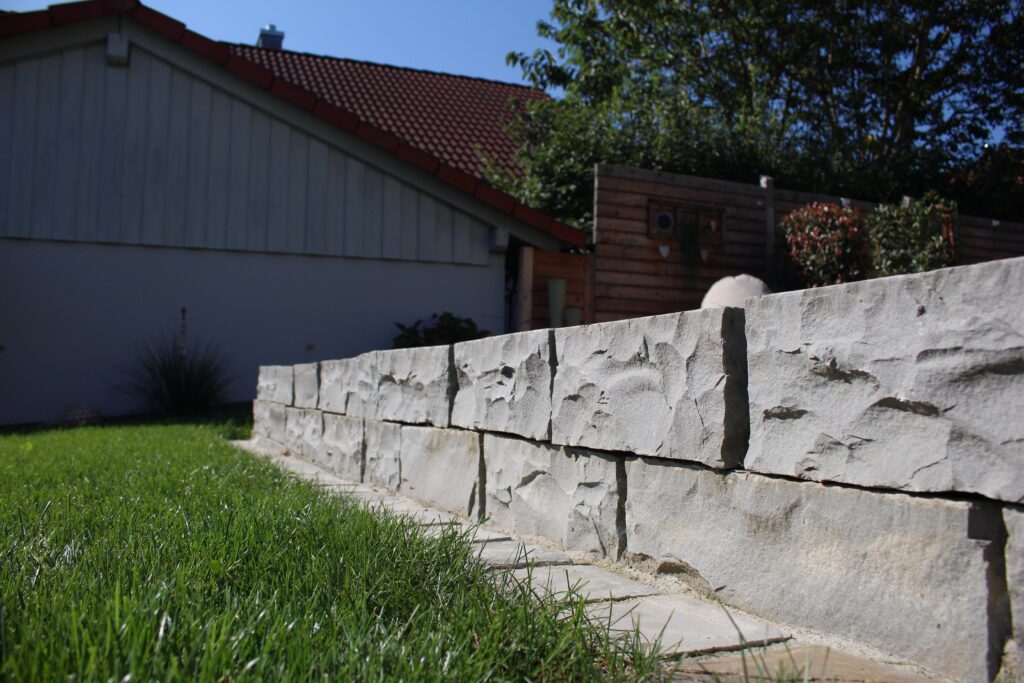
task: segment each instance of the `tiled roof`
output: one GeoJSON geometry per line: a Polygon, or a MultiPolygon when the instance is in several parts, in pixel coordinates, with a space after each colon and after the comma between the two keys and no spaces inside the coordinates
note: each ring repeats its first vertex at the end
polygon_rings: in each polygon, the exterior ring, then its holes
{"type": "Polygon", "coordinates": [[[230,52],[264,66],[279,77],[301,86],[320,97],[394,134],[411,145],[428,152],[457,168],[480,178],[485,178],[485,165],[488,161],[506,172],[516,172],[515,146],[503,129],[510,118],[510,100],[526,102],[547,98],[544,93],[528,87],[475,78],[318,55],[242,45],[229,45],[230,52]]]}
{"type": "MultiPolygon", "coordinates": [[[[274,71],[240,47],[214,41],[190,30],[181,22],[132,0],[87,0],[51,6],[46,10],[0,14],[0,39],[89,20],[115,13],[128,17],[242,78],[391,154],[520,222],[542,231],[567,244],[579,247],[587,245],[586,233],[556,220],[546,213],[527,206],[493,187],[479,176],[479,165],[472,171],[465,151],[475,149],[464,141],[444,147],[440,143],[460,136],[459,118],[439,108],[430,110],[430,117],[417,124],[413,121],[415,112],[410,110],[415,98],[398,98],[388,105],[384,96],[386,79],[367,75],[362,80],[376,83],[366,94],[352,84],[351,103],[332,93],[322,78],[325,90],[320,91],[314,75],[308,73],[302,78],[303,68],[292,65],[298,71],[274,71]],[[405,131],[419,131],[413,139],[406,139],[401,131],[387,128],[388,120],[407,120],[405,131]],[[428,126],[428,121],[454,121],[443,129],[428,126]],[[361,97],[367,103],[356,106],[361,97]],[[425,134],[429,127],[433,136],[425,134]]],[[[430,85],[438,83],[432,78],[451,79],[452,92],[463,93],[453,83],[467,81],[497,87],[494,82],[431,73],[430,85]]],[[[488,128],[489,144],[496,145],[493,136],[501,129],[501,121],[488,128]]],[[[373,65],[378,68],[422,75],[428,73],[373,65]]],[[[475,108],[478,120],[494,104],[475,108]]],[[[530,89],[504,84],[500,86],[521,93],[530,89]]],[[[418,86],[418,97],[425,97],[428,85],[418,86]]],[[[455,102],[469,109],[469,102],[455,102]]],[[[332,60],[349,64],[348,60],[332,60]]],[[[505,155],[505,164],[512,158],[505,155]]],[[[299,53],[282,53],[295,56],[299,53]]]]}

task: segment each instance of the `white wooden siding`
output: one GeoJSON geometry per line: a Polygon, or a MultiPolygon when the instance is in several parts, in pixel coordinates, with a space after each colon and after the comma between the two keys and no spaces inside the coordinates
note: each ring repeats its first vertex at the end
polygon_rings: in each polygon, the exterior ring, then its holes
{"type": "Polygon", "coordinates": [[[308,254],[488,265],[490,226],[476,217],[236,97],[133,44],[128,68],[107,66],[102,44],[0,66],[0,230],[0,237],[308,254]]]}

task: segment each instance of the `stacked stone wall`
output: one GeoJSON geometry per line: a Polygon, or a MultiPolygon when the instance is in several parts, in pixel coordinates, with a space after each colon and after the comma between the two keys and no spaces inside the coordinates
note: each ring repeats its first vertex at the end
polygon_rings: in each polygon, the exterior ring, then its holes
{"type": "Polygon", "coordinates": [[[629,563],[650,571],[675,573],[699,590],[763,617],[856,640],[959,680],[991,680],[1019,660],[1024,595],[1024,258],[750,299],[744,309],[711,309],[578,327],[518,333],[447,346],[372,352],[356,358],[261,368],[254,407],[255,435],[349,479],[370,483],[502,530],[547,538],[567,550],[629,563]]]}

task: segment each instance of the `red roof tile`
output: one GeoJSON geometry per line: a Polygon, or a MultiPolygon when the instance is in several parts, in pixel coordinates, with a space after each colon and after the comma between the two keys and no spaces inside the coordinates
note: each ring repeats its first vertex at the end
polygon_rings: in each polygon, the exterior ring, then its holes
{"type": "Polygon", "coordinates": [[[427,152],[453,167],[480,178],[484,177],[486,161],[491,160],[500,169],[515,173],[515,146],[503,130],[510,117],[509,100],[534,101],[547,97],[544,93],[528,87],[481,79],[325,56],[242,45],[229,45],[231,52],[263,66],[280,78],[301,86],[325,100],[394,135],[411,146],[427,152]]]}

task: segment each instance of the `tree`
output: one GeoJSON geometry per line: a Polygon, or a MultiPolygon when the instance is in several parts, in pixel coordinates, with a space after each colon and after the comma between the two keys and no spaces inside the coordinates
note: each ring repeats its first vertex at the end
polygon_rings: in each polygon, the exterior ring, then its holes
{"type": "Polygon", "coordinates": [[[555,42],[557,49],[508,55],[532,84],[561,96],[522,108],[510,131],[520,144],[522,175],[497,177],[495,182],[529,202],[581,223],[589,221],[593,163],[603,161],[745,181],[767,173],[788,187],[882,200],[935,188],[954,169],[970,162],[1001,128],[1009,145],[1024,145],[1024,49],[1019,38],[1024,30],[1020,0],[983,0],[819,3],[740,0],[701,2],[694,0],[555,0],[550,22],[539,22],[538,34],[555,42]]]}

